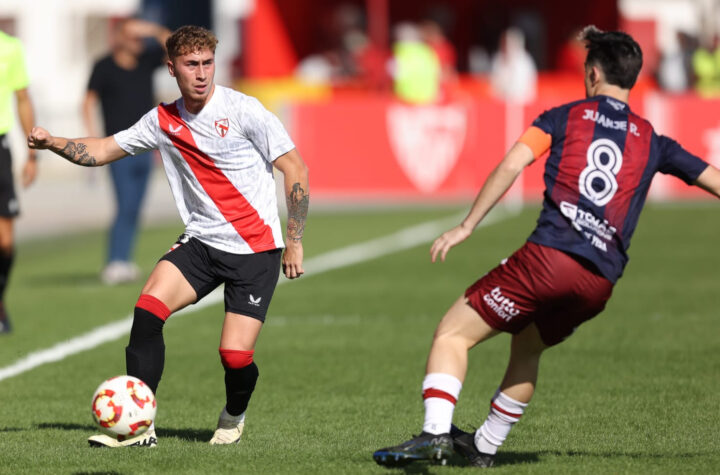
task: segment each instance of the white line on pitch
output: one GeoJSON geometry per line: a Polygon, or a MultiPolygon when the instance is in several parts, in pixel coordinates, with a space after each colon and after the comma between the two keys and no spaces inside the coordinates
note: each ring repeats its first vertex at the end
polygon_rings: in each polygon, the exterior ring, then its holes
{"type": "MultiPolygon", "coordinates": [[[[460,217],[456,215],[451,217],[419,224],[388,235],[328,252],[306,260],[304,264],[305,274],[302,280],[315,275],[367,261],[417,246],[432,241],[442,232],[459,222],[460,217]]],[[[96,328],[86,333],[57,344],[49,348],[33,352],[10,365],[0,369],[0,381],[16,376],[48,363],[56,362],[78,353],[89,350],[108,342],[114,341],[129,334],[134,317],[130,316],[96,328]]],[[[199,302],[175,313],[173,318],[205,308],[223,301],[223,293],[220,287],[199,302]]],[[[480,226],[486,226],[507,218],[509,213],[498,211],[488,215],[480,226]]],[[[286,278],[280,278],[278,285],[288,282],[286,278]]]]}

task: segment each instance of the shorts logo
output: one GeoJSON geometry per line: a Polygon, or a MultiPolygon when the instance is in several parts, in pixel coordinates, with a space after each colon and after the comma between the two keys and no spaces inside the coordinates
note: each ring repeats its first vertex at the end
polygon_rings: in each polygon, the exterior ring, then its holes
{"type": "Polygon", "coordinates": [[[258,307],[260,306],[260,303],[262,299],[262,297],[253,298],[255,297],[251,294],[250,293],[248,304],[258,307]]]}
{"type": "Polygon", "coordinates": [[[214,124],[216,131],[221,138],[224,138],[227,133],[229,129],[229,120],[226,118],[221,119],[215,120],[214,124]]]}
{"type": "Polygon", "coordinates": [[[509,321],[520,313],[519,309],[515,308],[515,302],[503,295],[499,286],[497,286],[488,294],[483,295],[483,299],[488,306],[501,318],[506,321],[509,321]]]}
{"type": "Polygon", "coordinates": [[[182,234],[178,239],[178,241],[165,253],[167,254],[175,250],[181,246],[182,244],[186,244],[190,239],[190,238],[191,237],[186,234],[182,234]]]}

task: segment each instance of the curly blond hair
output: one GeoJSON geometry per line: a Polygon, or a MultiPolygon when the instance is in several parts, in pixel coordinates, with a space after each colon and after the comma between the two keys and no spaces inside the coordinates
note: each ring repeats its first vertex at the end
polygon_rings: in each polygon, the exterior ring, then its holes
{"type": "Polygon", "coordinates": [[[166,41],[166,47],[169,59],[172,60],[176,57],[189,53],[207,48],[214,53],[218,40],[212,32],[202,27],[191,25],[179,27],[166,41]]]}

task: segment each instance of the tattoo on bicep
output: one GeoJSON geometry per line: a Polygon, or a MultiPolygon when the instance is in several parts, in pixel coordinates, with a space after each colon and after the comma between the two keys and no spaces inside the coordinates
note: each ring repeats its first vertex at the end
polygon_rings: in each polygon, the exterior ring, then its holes
{"type": "Polygon", "coordinates": [[[66,145],[59,153],[62,156],[68,160],[79,165],[88,167],[92,166],[96,166],[96,161],[95,157],[89,154],[87,150],[87,145],[82,143],[76,143],[72,141],[68,141],[66,145]]]}
{"type": "Polygon", "coordinates": [[[303,235],[309,206],[309,194],[298,182],[293,184],[291,193],[287,197],[288,218],[287,225],[287,239],[297,242],[301,240],[303,235]]]}

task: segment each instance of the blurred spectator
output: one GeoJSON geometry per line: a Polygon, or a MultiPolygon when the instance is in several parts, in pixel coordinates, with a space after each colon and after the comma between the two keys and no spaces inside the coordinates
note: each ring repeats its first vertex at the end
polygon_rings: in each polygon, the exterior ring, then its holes
{"type": "Polygon", "coordinates": [[[455,49],[451,42],[447,39],[442,29],[438,23],[432,20],[426,20],[421,25],[421,31],[423,39],[436,53],[441,68],[442,78],[443,82],[450,82],[455,80],[457,75],[456,62],[457,64],[457,54],[455,49]]]}
{"type": "MultiPolygon", "coordinates": [[[[113,29],[112,52],[94,64],[83,104],[83,117],[90,136],[101,136],[95,120],[95,112],[98,102],[101,106],[106,135],[110,135],[133,125],[145,112],[156,104],[153,85],[153,72],[165,63],[164,43],[171,31],[161,26],[144,20],[128,19],[116,22],[113,29]],[[145,46],[145,39],[152,39],[161,45],[145,46]]],[[[130,260],[136,236],[141,205],[145,194],[152,165],[152,153],[143,153],[126,160],[118,160],[109,165],[116,201],[116,214],[110,229],[107,260],[101,275],[102,282],[111,285],[134,281],[140,277],[139,268],[130,260]]]]}
{"type": "Polygon", "coordinates": [[[360,84],[374,90],[389,90],[391,83],[387,65],[390,59],[390,55],[386,48],[382,48],[372,43],[362,31],[357,30],[353,30],[345,34],[344,40],[345,46],[351,53],[355,67],[355,72],[354,79],[360,84]]]}
{"type": "Polygon", "coordinates": [[[661,88],[669,92],[686,92],[691,86],[693,77],[692,66],[692,58],[697,45],[693,37],[682,32],[678,32],[675,37],[675,40],[667,50],[663,52],[659,63],[657,75],[658,82],[661,88]]]}
{"type": "MultiPolygon", "coordinates": [[[[19,214],[19,206],[15,192],[9,143],[7,135],[14,123],[13,110],[13,95],[15,100],[18,116],[25,135],[29,135],[34,123],[33,107],[28,90],[29,80],[26,69],[22,46],[19,40],[0,31],[0,333],[9,333],[11,329],[10,321],[4,305],[4,296],[14,259],[14,220],[19,214]]],[[[30,150],[23,169],[22,182],[24,186],[29,186],[35,179],[37,171],[35,150],[30,150]]]]}
{"type": "Polygon", "coordinates": [[[475,45],[470,48],[468,56],[468,64],[469,72],[475,74],[486,74],[490,72],[491,68],[491,61],[490,56],[486,48],[480,45],[475,45]]]}
{"type": "Polygon", "coordinates": [[[398,98],[406,102],[414,104],[423,104],[435,102],[438,98],[441,73],[440,62],[436,53],[429,45],[422,40],[421,31],[417,26],[411,23],[400,23],[395,28],[395,42],[393,46],[393,58],[392,73],[394,81],[394,90],[398,98]]]}
{"type": "Polygon", "coordinates": [[[708,48],[704,47],[698,48],[694,53],[692,59],[693,71],[696,78],[695,89],[702,97],[715,97],[720,96],[720,47],[718,47],[718,37],[713,40],[712,46],[708,48]]]}
{"type": "Polygon", "coordinates": [[[526,103],[533,100],[536,95],[537,71],[534,61],[524,46],[524,36],[521,30],[514,28],[510,28],[502,34],[499,51],[493,57],[491,67],[491,85],[494,92],[497,96],[505,100],[520,103],[526,103]]]}

